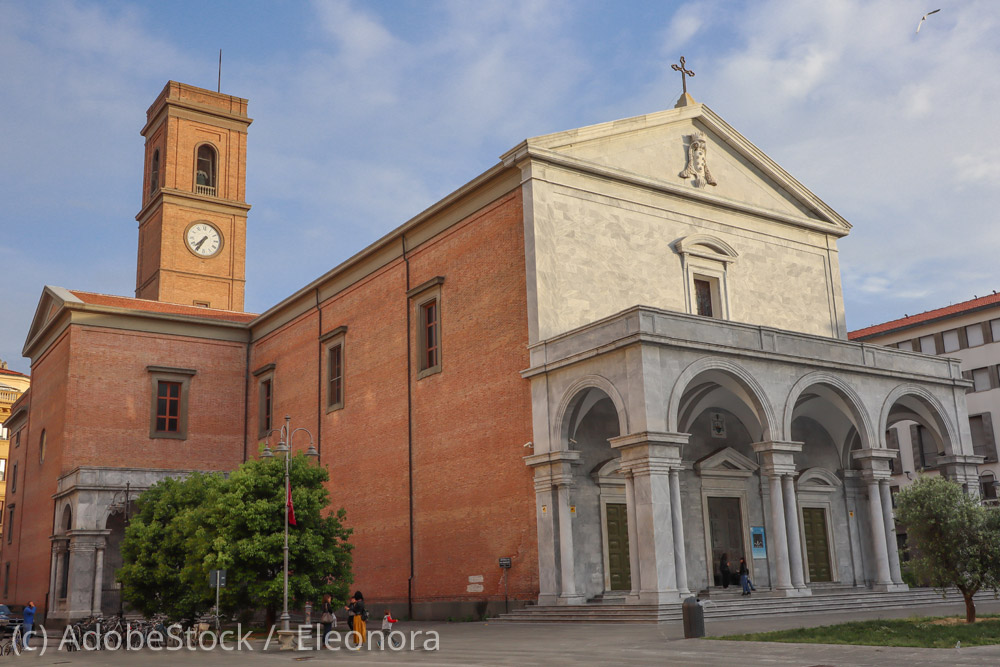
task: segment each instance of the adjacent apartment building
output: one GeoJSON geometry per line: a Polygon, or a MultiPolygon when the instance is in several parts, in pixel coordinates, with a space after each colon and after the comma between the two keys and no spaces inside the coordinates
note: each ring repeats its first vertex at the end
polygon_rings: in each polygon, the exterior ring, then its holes
{"type": "Polygon", "coordinates": [[[9,428],[12,415],[12,408],[18,401],[31,384],[28,375],[9,369],[6,361],[0,360],[0,536],[4,527],[3,521],[4,511],[6,504],[7,470],[11,441],[12,430],[9,428]]]}
{"type": "MultiPolygon", "coordinates": [[[[1000,467],[994,424],[1000,416],[1000,295],[995,292],[989,295],[850,332],[849,337],[853,341],[876,343],[901,350],[954,358],[960,361],[963,376],[974,383],[966,395],[970,430],[975,454],[984,457],[984,462],[980,467],[980,492],[985,501],[997,502],[1000,467]]],[[[887,441],[899,449],[899,458],[893,462],[894,485],[901,487],[912,482],[918,472],[938,475],[942,454],[929,434],[927,421],[921,416],[914,414],[912,419],[897,424],[886,432],[887,441]]]]}

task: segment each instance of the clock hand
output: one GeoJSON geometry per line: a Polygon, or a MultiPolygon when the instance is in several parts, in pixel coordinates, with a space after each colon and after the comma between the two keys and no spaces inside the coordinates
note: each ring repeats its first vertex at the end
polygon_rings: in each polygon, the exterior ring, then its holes
{"type": "Polygon", "coordinates": [[[201,247],[208,238],[207,236],[204,236],[194,247],[195,250],[200,250],[201,247]]]}

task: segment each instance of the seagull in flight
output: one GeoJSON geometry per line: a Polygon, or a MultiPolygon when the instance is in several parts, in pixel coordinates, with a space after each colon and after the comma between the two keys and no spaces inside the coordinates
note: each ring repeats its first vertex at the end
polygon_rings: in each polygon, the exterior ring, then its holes
{"type": "Polygon", "coordinates": [[[919,32],[922,26],[927,17],[940,11],[940,9],[935,10],[931,11],[922,16],[917,26],[916,33],[920,33],[919,32]]]}

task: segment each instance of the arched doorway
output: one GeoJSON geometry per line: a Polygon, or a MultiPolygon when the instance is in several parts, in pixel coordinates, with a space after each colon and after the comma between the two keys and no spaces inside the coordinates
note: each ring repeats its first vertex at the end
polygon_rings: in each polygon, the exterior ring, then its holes
{"type": "Polygon", "coordinates": [[[609,440],[621,434],[619,407],[603,389],[591,385],[577,391],[568,403],[563,422],[562,434],[565,439],[565,448],[579,452],[578,465],[574,466],[573,483],[570,492],[570,514],[572,526],[574,579],[577,593],[589,599],[612,592],[629,592],[631,587],[627,510],[624,491],[624,480],[618,470],[619,453],[611,447],[609,440]]]}
{"type": "Polygon", "coordinates": [[[701,564],[688,568],[689,587],[694,590],[710,587],[726,587],[737,582],[738,565],[741,558],[746,559],[751,578],[759,584],[769,585],[766,556],[761,549],[756,552],[759,557],[755,564],[752,534],[754,527],[764,527],[764,509],[760,492],[759,466],[752,444],[770,438],[771,420],[767,401],[762,390],[748,373],[730,362],[713,367],[711,362],[701,362],[708,367],[682,375],[674,392],[675,401],[671,406],[671,422],[679,432],[691,434],[682,452],[684,465],[679,474],[682,496],[700,505],[700,512],[693,507],[683,515],[686,554],[690,564],[701,564]],[[724,576],[723,560],[728,563],[729,577],[724,576]]]}

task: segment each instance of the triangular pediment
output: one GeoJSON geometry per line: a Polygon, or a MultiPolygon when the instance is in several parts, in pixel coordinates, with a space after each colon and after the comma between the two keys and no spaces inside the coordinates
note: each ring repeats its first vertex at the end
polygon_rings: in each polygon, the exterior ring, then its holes
{"type": "Polygon", "coordinates": [[[698,474],[702,476],[714,474],[723,475],[750,476],[760,467],[752,460],[730,447],[725,447],[695,462],[694,468],[698,474]]]}
{"type": "Polygon", "coordinates": [[[673,192],[718,204],[727,202],[742,209],[772,214],[788,221],[828,227],[832,233],[847,234],[850,224],[706,106],[695,105],[533,138],[522,146],[534,155],[545,153],[626,176],[630,175],[662,185],[673,192]],[[698,167],[692,170],[692,140],[702,141],[704,148],[698,167]]]}
{"type": "Polygon", "coordinates": [[[64,288],[48,285],[44,287],[25,341],[23,355],[28,356],[27,351],[31,344],[58,314],[67,302],[82,303],[82,301],[64,288]]]}

